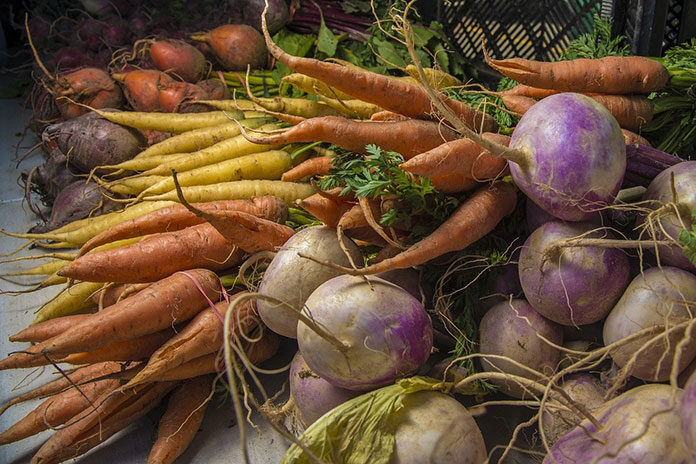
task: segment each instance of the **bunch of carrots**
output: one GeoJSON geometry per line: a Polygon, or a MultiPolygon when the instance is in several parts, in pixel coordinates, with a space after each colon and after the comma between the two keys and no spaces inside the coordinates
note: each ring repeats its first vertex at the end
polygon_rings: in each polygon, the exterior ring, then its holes
{"type": "MultiPolygon", "coordinates": [[[[383,249],[368,267],[340,269],[347,273],[365,275],[421,265],[449,252],[461,250],[493,231],[503,218],[517,208],[517,190],[509,180],[507,162],[468,139],[445,121],[431,94],[464,125],[501,145],[510,142],[490,115],[441,93],[457,79],[432,69],[424,73],[427,82],[408,77],[396,78],[369,72],[349,64],[294,57],[274,44],[264,25],[264,37],[270,54],[294,71],[285,81],[315,95],[316,99],[264,98],[195,101],[213,110],[183,114],[94,111],[110,121],[130,127],[176,133],[121,164],[97,167],[98,182],[127,206],[123,210],[76,222],[45,234],[7,234],[50,248],[77,248],[77,252],[39,255],[53,260],[21,274],[49,276],[35,288],[67,283],[65,289],[40,309],[32,325],[10,338],[33,345],[0,361],[0,369],[26,368],[59,363],[81,366],[46,385],[10,401],[1,409],[33,398],[48,397],[34,411],[0,435],[0,445],[22,439],[48,428],[63,425],[37,452],[32,463],[58,462],[80,455],[141,416],[171,392],[170,399],[149,462],[172,462],[193,439],[222,368],[218,354],[227,340],[235,343],[237,355],[246,367],[272,357],[279,339],[261,324],[251,301],[228,315],[229,298],[217,274],[245,271],[247,256],[279,249],[295,232],[286,223],[296,204],[326,225],[335,229],[341,243],[345,235],[383,249]],[[417,184],[458,198],[451,214],[416,243],[407,243],[413,224],[399,223],[386,226],[380,219],[388,210],[404,206],[399,190],[368,195],[350,186],[350,179],[331,189],[320,189],[314,179],[349,171],[334,151],[317,146],[326,142],[353,154],[355,162],[372,157],[369,144],[397,154],[394,168],[417,184]],[[234,319],[233,331],[224,333],[222,320],[234,319]]],[[[488,61],[491,66],[522,83],[504,95],[528,101],[561,91],[582,91],[609,107],[632,104],[633,120],[624,126],[637,131],[648,117],[643,95],[666,82],[658,71],[634,87],[613,88],[609,79],[567,80],[559,76],[574,75],[573,62],[547,64],[518,60],[488,61]]],[[[593,63],[601,77],[603,67],[629,65],[605,59],[593,63]]]]}

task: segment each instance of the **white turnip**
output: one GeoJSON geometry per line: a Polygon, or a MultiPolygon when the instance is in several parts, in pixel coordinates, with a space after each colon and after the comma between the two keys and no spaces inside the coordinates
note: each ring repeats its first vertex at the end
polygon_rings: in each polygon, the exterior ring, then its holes
{"type": "Polygon", "coordinates": [[[290,394],[299,413],[301,420],[305,426],[309,426],[328,411],[350,399],[357,396],[361,393],[337,387],[323,379],[310,369],[299,351],[293,359],[290,366],[289,381],[290,394]]]}
{"type": "Polygon", "coordinates": [[[693,462],[682,436],[679,402],[682,391],[663,384],[649,384],[632,389],[609,401],[595,411],[595,417],[603,427],[598,430],[593,424],[586,420],[558,440],[544,460],[544,464],[611,463],[621,464],[626,463],[657,464],[693,462]]]}
{"type": "MultiPolygon", "coordinates": [[[[259,286],[259,293],[281,300],[299,311],[303,306],[306,300],[317,287],[328,280],[341,274],[340,272],[299,256],[299,253],[308,253],[321,256],[322,259],[345,266],[351,265],[345,253],[340,248],[335,230],[327,227],[311,227],[302,230],[291,237],[276,254],[266,270],[259,286]]],[[[295,338],[297,330],[297,314],[290,309],[282,307],[261,299],[257,304],[259,314],[264,323],[272,330],[283,336],[295,338]]],[[[353,242],[346,238],[345,244],[356,264],[361,265],[362,259],[359,250],[353,242]]]]}
{"type": "Polygon", "coordinates": [[[421,303],[401,287],[376,277],[365,278],[356,276],[342,275],[324,282],[306,300],[303,312],[307,317],[336,337],[344,345],[339,347],[325,339],[302,321],[297,325],[297,337],[300,350],[308,366],[323,378],[334,385],[353,390],[367,390],[388,384],[397,379],[414,374],[426,361],[432,348],[433,335],[431,322],[421,303]]]}
{"type": "MultiPolygon", "coordinates": [[[[541,316],[524,300],[514,299],[497,304],[485,314],[479,326],[480,345],[479,352],[484,355],[505,356],[544,375],[549,375],[555,370],[560,358],[560,350],[543,340],[544,338],[556,345],[561,345],[563,341],[562,329],[559,325],[541,316]]],[[[539,376],[505,360],[483,356],[481,360],[481,365],[485,371],[506,373],[536,380],[539,376]]],[[[502,392],[518,398],[529,397],[528,393],[512,379],[503,381],[491,380],[502,392]]]]}
{"type": "Polygon", "coordinates": [[[555,241],[581,236],[585,238],[613,238],[609,231],[596,230],[596,225],[588,222],[578,223],[551,221],[540,226],[530,235],[522,248],[518,266],[521,285],[527,299],[534,309],[545,317],[564,325],[583,325],[592,323],[604,318],[616,303],[629,283],[630,277],[629,260],[623,251],[617,248],[595,247],[588,246],[553,248],[555,241]]]}
{"type": "MultiPolygon", "coordinates": [[[[648,269],[633,279],[620,299],[606,318],[603,329],[603,336],[605,345],[613,344],[642,330],[654,327],[656,332],[623,344],[610,352],[612,358],[617,365],[625,369],[631,375],[644,380],[655,381],[663,381],[668,379],[671,372],[676,348],[685,335],[685,328],[674,329],[674,326],[692,319],[696,313],[696,276],[679,268],[664,266],[648,269]],[[669,334],[665,334],[666,330],[671,330],[669,334]]],[[[690,341],[681,346],[680,363],[676,368],[681,372],[696,356],[696,336],[690,341]]]]}

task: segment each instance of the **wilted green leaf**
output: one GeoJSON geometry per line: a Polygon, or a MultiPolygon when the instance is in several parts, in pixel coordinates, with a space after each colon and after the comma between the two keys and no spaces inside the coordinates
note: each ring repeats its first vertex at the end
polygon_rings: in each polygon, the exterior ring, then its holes
{"type": "MultiPolygon", "coordinates": [[[[326,462],[352,464],[389,464],[395,445],[395,415],[403,406],[403,396],[420,391],[431,390],[439,381],[423,377],[413,377],[399,381],[395,384],[367,393],[346,402],[327,413],[312,424],[299,439],[318,457],[326,462]]],[[[302,464],[312,462],[301,448],[293,444],[283,458],[282,464],[302,464]]]]}

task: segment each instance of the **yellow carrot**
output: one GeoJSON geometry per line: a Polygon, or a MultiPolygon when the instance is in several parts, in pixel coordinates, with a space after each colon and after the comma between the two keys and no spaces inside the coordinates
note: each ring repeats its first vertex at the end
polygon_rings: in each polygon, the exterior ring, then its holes
{"type": "MultiPolygon", "coordinates": [[[[432,68],[424,68],[423,70],[430,86],[436,89],[441,90],[445,88],[464,85],[460,80],[448,73],[432,68]]],[[[405,68],[405,72],[411,77],[415,79],[420,83],[420,78],[416,66],[410,64],[405,68]]]]}
{"type": "MultiPolygon", "coordinates": [[[[250,154],[278,148],[282,145],[271,145],[256,144],[248,141],[243,135],[239,135],[220,142],[205,149],[188,154],[181,155],[168,162],[163,162],[157,167],[144,172],[143,175],[159,175],[170,176],[172,168],[179,173],[218,162],[250,154]]],[[[259,128],[259,130],[270,131],[278,128],[278,124],[267,124],[259,128]]]]}
{"type": "Polygon", "coordinates": [[[282,78],[282,82],[287,83],[304,92],[311,94],[319,94],[331,98],[336,98],[346,100],[354,99],[353,97],[340,91],[338,91],[330,87],[318,80],[299,73],[292,73],[282,78]]]}
{"type": "MultiPolygon", "coordinates": [[[[163,155],[173,153],[186,153],[199,150],[215,144],[223,140],[240,134],[240,130],[239,125],[235,122],[227,122],[219,125],[192,130],[171,137],[149,147],[134,157],[137,158],[144,158],[157,155],[163,155]]],[[[268,122],[268,118],[260,118],[244,119],[239,122],[243,127],[253,129],[257,128],[268,122]]]]}
{"type": "Polygon", "coordinates": [[[136,195],[161,181],[167,178],[164,176],[146,176],[134,176],[107,183],[102,183],[103,187],[111,192],[121,195],[136,195]]]}
{"type": "MultiPolygon", "coordinates": [[[[190,203],[216,201],[226,199],[243,199],[266,195],[271,195],[279,197],[289,204],[293,204],[296,200],[305,198],[315,193],[313,187],[308,184],[267,180],[239,180],[241,181],[226,182],[208,185],[201,185],[182,188],[184,196],[190,203]]],[[[178,201],[177,192],[174,190],[163,194],[146,197],[144,199],[146,203],[150,201],[161,201],[165,200],[178,201]]]]}
{"type": "Polygon", "coordinates": [[[379,106],[356,99],[344,100],[335,99],[323,96],[318,96],[324,103],[340,112],[344,115],[355,118],[364,119],[369,119],[374,114],[383,110],[379,106]]]}
{"type": "Polygon", "coordinates": [[[15,276],[44,275],[48,275],[52,274],[61,268],[66,264],[71,261],[67,259],[56,259],[51,261],[44,263],[32,268],[25,270],[2,274],[1,275],[6,277],[15,276]]]}
{"type": "MultiPolygon", "coordinates": [[[[281,175],[293,165],[290,155],[286,152],[278,149],[247,155],[194,169],[178,175],[179,184],[183,187],[189,186],[204,185],[241,180],[267,179],[271,180],[280,179],[281,175]]],[[[143,191],[141,196],[148,196],[168,192],[174,189],[175,185],[172,177],[164,177],[162,180],[143,191]]]]}
{"type": "Polygon", "coordinates": [[[94,306],[91,296],[94,292],[100,289],[104,284],[91,282],[81,282],[68,287],[51,300],[41,307],[35,317],[34,324],[58,317],[75,314],[94,306]]]}
{"type": "Polygon", "coordinates": [[[92,110],[105,119],[115,123],[139,129],[155,130],[160,131],[179,134],[188,131],[205,127],[209,127],[236,120],[244,119],[244,113],[237,111],[220,111],[193,113],[166,113],[121,111],[117,112],[94,109],[92,110]]]}
{"type": "Polygon", "coordinates": [[[6,235],[17,238],[21,238],[43,240],[52,240],[60,242],[66,242],[66,247],[78,248],[88,240],[104,230],[118,223],[132,219],[167,206],[174,205],[174,201],[163,201],[161,202],[152,202],[130,206],[120,211],[109,213],[91,218],[79,220],[74,222],[70,230],[64,232],[60,229],[48,233],[40,234],[16,234],[3,231],[6,235]]]}

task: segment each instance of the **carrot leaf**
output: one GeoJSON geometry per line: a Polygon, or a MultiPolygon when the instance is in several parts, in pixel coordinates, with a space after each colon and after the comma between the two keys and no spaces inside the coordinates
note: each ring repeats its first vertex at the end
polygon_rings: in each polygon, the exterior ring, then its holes
{"type": "Polygon", "coordinates": [[[626,56],[630,54],[630,51],[624,36],[612,37],[612,26],[611,22],[602,18],[598,14],[594,14],[594,19],[593,30],[589,33],[581,35],[577,38],[570,42],[560,58],[562,60],[571,60],[579,58],[586,58],[588,59],[601,58],[608,56],[626,56]]]}
{"type": "Polygon", "coordinates": [[[414,235],[427,234],[447,219],[459,202],[455,197],[448,196],[436,190],[429,179],[419,176],[415,176],[401,169],[399,165],[404,162],[403,156],[397,152],[385,151],[375,145],[367,145],[367,156],[335,149],[337,155],[333,158],[330,173],[319,181],[319,187],[324,190],[342,186],[341,194],[345,195],[352,192],[357,196],[371,198],[385,197],[398,199],[399,206],[388,210],[380,219],[380,223],[388,226],[400,223],[411,229],[414,235]],[[417,221],[416,217],[422,219],[417,221]]]}

